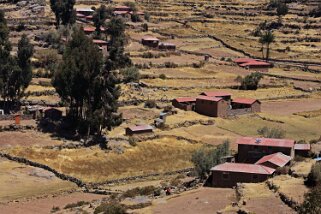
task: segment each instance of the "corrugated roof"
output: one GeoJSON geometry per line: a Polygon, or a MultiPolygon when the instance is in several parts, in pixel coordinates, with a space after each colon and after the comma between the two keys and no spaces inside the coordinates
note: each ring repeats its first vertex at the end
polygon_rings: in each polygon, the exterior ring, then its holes
{"type": "Polygon", "coordinates": [[[162,42],[158,44],[160,45],[158,46],[176,46],[176,45],[172,43],[168,43],[162,42]]]}
{"type": "Polygon", "coordinates": [[[130,130],[135,131],[151,130],[153,130],[153,127],[149,125],[140,125],[138,126],[134,126],[128,127],[130,130]]]}
{"type": "Polygon", "coordinates": [[[265,62],[260,61],[252,60],[254,61],[249,61],[245,63],[240,64],[241,67],[252,66],[269,66],[272,64],[265,62]]]}
{"type": "Polygon", "coordinates": [[[261,102],[255,99],[249,98],[236,98],[231,101],[234,103],[246,104],[250,104],[250,105],[256,102],[256,101],[261,102]]]}
{"type": "Polygon", "coordinates": [[[196,102],[196,98],[194,97],[182,97],[174,99],[178,102],[196,102]]]}
{"type": "Polygon", "coordinates": [[[215,171],[234,172],[248,173],[255,174],[260,174],[269,175],[274,173],[275,169],[260,165],[251,164],[241,163],[222,163],[224,164],[220,164],[212,168],[211,167],[211,171],[215,171]]]}
{"type": "Polygon", "coordinates": [[[93,43],[96,44],[107,44],[107,41],[101,40],[93,40],[93,43]]]}
{"type": "Polygon", "coordinates": [[[203,95],[213,97],[221,97],[228,96],[232,96],[232,94],[228,92],[222,91],[215,91],[213,92],[202,92],[201,95],[203,95]]]}
{"type": "Polygon", "coordinates": [[[255,59],[249,58],[236,58],[238,59],[235,59],[232,61],[239,64],[240,63],[246,63],[252,61],[257,61],[255,59]]]}
{"type": "Polygon", "coordinates": [[[121,5],[117,6],[114,7],[115,10],[120,9],[130,9],[130,7],[121,5]]]}
{"type": "Polygon", "coordinates": [[[217,102],[223,99],[218,97],[203,96],[199,96],[195,98],[197,99],[195,100],[205,100],[217,102]]]}
{"type": "Polygon", "coordinates": [[[243,138],[239,138],[236,143],[238,144],[249,145],[263,146],[280,147],[293,148],[294,146],[294,140],[286,139],[281,139],[267,138],[263,138],[245,137],[241,137],[243,138]]]}
{"type": "Polygon", "coordinates": [[[76,11],[79,12],[93,12],[95,11],[90,8],[77,8],[76,11]]]}
{"type": "Polygon", "coordinates": [[[131,14],[144,15],[145,13],[141,11],[134,12],[132,11],[129,13],[131,14]]]}
{"type": "Polygon", "coordinates": [[[277,167],[282,167],[286,165],[291,159],[291,157],[283,154],[284,153],[279,152],[277,153],[276,153],[269,155],[263,157],[254,164],[260,164],[264,163],[269,162],[273,164],[279,166],[277,167]]]}
{"type": "Polygon", "coordinates": [[[307,151],[311,150],[311,145],[309,144],[295,144],[294,147],[295,150],[309,150],[307,151]]]}
{"type": "Polygon", "coordinates": [[[150,35],[147,35],[145,36],[141,39],[146,40],[155,41],[159,41],[159,39],[155,37],[150,35]]]}
{"type": "Polygon", "coordinates": [[[119,15],[127,14],[130,12],[126,11],[120,11],[116,10],[115,9],[114,14],[119,15]]]}

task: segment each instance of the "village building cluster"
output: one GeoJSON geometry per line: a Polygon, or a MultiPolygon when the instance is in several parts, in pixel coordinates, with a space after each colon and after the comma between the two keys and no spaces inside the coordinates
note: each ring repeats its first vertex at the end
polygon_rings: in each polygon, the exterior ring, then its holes
{"type": "Polygon", "coordinates": [[[216,91],[218,92],[202,92],[199,96],[195,97],[183,97],[177,98],[172,101],[172,105],[177,108],[187,111],[194,111],[200,114],[212,117],[221,117],[225,118],[229,116],[244,114],[249,113],[255,113],[261,111],[261,103],[258,99],[244,98],[232,98],[232,93],[227,92],[216,91]]]}
{"type": "Polygon", "coordinates": [[[297,144],[294,140],[286,139],[260,138],[245,137],[237,139],[238,151],[236,158],[237,162],[227,162],[214,166],[211,170],[212,175],[211,182],[212,186],[221,187],[230,187],[234,186],[238,183],[253,183],[262,182],[273,176],[278,168],[289,165],[294,156],[297,155],[307,156],[310,150],[310,144],[297,144]]]}

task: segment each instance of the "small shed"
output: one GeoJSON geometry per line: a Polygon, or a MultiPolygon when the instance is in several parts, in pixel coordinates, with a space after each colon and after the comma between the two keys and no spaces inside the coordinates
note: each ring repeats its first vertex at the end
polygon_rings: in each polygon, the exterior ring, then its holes
{"type": "Polygon", "coordinates": [[[249,109],[249,111],[253,113],[257,112],[261,112],[261,103],[260,101],[256,99],[246,98],[236,98],[231,101],[232,109],[249,109]]]}
{"type": "Polygon", "coordinates": [[[181,98],[177,98],[173,100],[172,101],[172,105],[177,108],[187,111],[191,111],[195,110],[195,108],[196,98],[190,97],[179,97],[181,98]]]}
{"type": "Polygon", "coordinates": [[[175,51],[176,49],[176,45],[172,43],[166,43],[162,42],[158,44],[160,45],[157,47],[161,50],[168,50],[175,51]]]}
{"type": "MultiPolygon", "coordinates": [[[[76,14],[82,14],[84,16],[88,16],[93,15],[94,11],[93,9],[89,8],[77,8],[76,10],[76,14]]],[[[77,15],[78,17],[81,15],[77,15]]]]}
{"type": "Polygon", "coordinates": [[[135,134],[140,134],[153,133],[153,127],[149,125],[137,125],[139,126],[135,126],[127,127],[125,131],[126,133],[126,135],[131,136],[135,134]]]}
{"type": "Polygon", "coordinates": [[[198,96],[196,99],[195,111],[200,114],[201,114],[212,117],[227,117],[228,115],[228,111],[229,105],[227,101],[226,101],[222,98],[216,97],[202,96],[198,96]]]}
{"type": "Polygon", "coordinates": [[[58,109],[54,108],[48,108],[44,110],[44,117],[52,120],[60,120],[62,117],[62,111],[58,109]]]}
{"type": "Polygon", "coordinates": [[[311,149],[311,145],[309,144],[296,144],[294,145],[295,155],[296,155],[304,157],[308,157],[309,155],[309,153],[311,149]]]}
{"type": "Polygon", "coordinates": [[[159,39],[153,36],[152,36],[146,35],[148,36],[144,36],[141,41],[143,45],[154,48],[157,48],[159,44],[159,39]]]}
{"type": "Polygon", "coordinates": [[[229,163],[225,162],[227,163],[220,164],[212,168],[211,167],[212,179],[212,186],[219,187],[231,187],[236,186],[237,183],[255,183],[262,182],[268,179],[270,175],[274,173],[275,169],[271,168],[261,165],[252,164],[236,163],[229,163]]]}
{"type": "Polygon", "coordinates": [[[269,63],[267,62],[252,60],[254,61],[250,61],[245,63],[239,64],[240,67],[247,68],[249,70],[260,72],[268,72],[268,69],[273,66],[269,63]]]}

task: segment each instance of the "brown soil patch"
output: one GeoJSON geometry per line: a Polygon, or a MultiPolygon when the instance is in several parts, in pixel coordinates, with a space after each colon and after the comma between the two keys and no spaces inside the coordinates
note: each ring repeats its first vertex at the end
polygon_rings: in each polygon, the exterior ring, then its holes
{"type": "Polygon", "coordinates": [[[161,200],[155,201],[155,205],[152,207],[153,213],[158,214],[165,214],[169,213],[174,214],[182,214],[180,213],[189,214],[201,213],[204,214],[212,214],[219,210],[223,209],[231,204],[235,200],[235,190],[231,189],[215,188],[201,188],[194,191],[187,192],[181,195],[175,196],[166,200],[161,200]]]}

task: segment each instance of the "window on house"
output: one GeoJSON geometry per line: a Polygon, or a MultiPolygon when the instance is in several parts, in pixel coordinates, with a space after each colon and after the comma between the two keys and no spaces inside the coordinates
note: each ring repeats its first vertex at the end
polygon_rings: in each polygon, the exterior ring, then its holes
{"type": "Polygon", "coordinates": [[[229,179],[229,173],[227,172],[223,172],[222,177],[222,179],[227,180],[229,179]]]}

